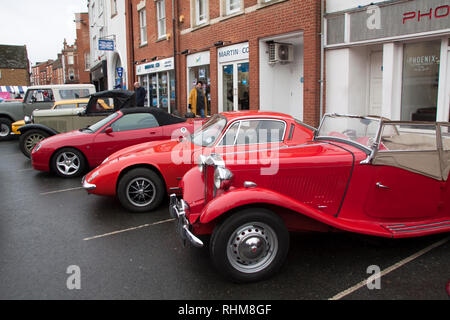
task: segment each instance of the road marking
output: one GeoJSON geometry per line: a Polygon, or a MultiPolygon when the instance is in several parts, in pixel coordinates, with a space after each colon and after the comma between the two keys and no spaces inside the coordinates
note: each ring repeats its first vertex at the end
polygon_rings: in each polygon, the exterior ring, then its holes
{"type": "Polygon", "coordinates": [[[58,193],[77,190],[83,189],[83,187],[77,187],[75,188],[71,188],[59,190],[52,191],[41,193],[39,194],[42,195],[46,195],[58,193]]]}
{"type": "Polygon", "coordinates": [[[368,281],[373,281],[386,275],[395,270],[416,259],[430,251],[446,243],[450,240],[450,237],[448,237],[435,243],[412,255],[402,260],[388,268],[384,270],[377,276],[372,275],[372,276],[362,281],[350,288],[340,293],[327,300],[338,300],[350,294],[367,285],[368,281]]]}
{"type": "Polygon", "coordinates": [[[118,234],[122,233],[136,230],[161,224],[174,221],[176,219],[171,218],[171,219],[164,220],[152,223],[130,228],[119,230],[104,234],[86,238],[83,239],[83,241],[87,241],[95,239],[101,238],[118,234]]]}

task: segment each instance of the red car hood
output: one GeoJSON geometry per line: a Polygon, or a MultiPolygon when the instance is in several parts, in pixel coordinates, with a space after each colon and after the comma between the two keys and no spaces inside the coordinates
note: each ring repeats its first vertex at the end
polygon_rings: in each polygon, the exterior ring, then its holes
{"type": "Polygon", "coordinates": [[[59,144],[64,143],[62,144],[67,144],[67,141],[81,140],[86,143],[89,143],[90,141],[89,137],[93,136],[92,134],[84,132],[82,132],[78,130],[68,132],[59,134],[49,137],[44,140],[46,144],[59,144]]]}

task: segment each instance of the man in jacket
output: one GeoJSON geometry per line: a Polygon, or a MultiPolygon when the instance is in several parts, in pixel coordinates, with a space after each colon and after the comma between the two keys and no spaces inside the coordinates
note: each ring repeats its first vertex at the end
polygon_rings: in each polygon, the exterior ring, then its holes
{"type": "Polygon", "coordinates": [[[202,87],[203,85],[202,81],[198,81],[196,85],[191,91],[189,97],[189,108],[194,114],[199,115],[203,118],[205,118],[207,113],[207,101],[206,94],[203,89],[202,87]]]}
{"type": "Polygon", "coordinates": [[[135,87],[136,99],[136,105],[139,107],[143,107],[145,102],[146,94],[147,93],[145,89],[146,88],[141,87],[139,82],[135,82],[134,87],[135,87]]]}

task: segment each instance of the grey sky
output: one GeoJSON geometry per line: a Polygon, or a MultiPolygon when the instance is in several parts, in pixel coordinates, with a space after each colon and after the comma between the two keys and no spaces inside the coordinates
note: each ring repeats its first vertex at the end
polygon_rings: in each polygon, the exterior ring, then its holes
{"type": "Polygon", "coordinates": [[[65,38],[70,46],[74,42],[76,35],[75,23],[74,21],[76,12],[87,12],[87,0],[12,0],[14,1],[1,0],[2,8],[0,11],[0,44],[21,45],[26,45],[29,59],[32,64],[50,59],[56,59],[63,47],[63,42],[65,38]]]}

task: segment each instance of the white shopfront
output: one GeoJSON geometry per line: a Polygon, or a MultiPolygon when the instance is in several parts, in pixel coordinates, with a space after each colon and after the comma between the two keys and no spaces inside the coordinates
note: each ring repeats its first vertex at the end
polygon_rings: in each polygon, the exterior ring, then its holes
{"type": "Polygon", "coordinates": [[[450,89],[450,6],[446,0],[422,0],[375,2],[376,6],[357,8],[341,6],[346,3],[350,6],[355,6],[349,1],[329,0],[326,7],[330,10],[335,7],[344,11],[328,12],[325,19],[326,33],[326,107],[328,112],[383,116],[395,120],[420,121],[449,121],[450,89]]]}
{"type": "Polygon", "coordinates": [[[148,108],[149,106],[161,108],[170,113],[176,111],[175,102],[175,87],[174,64],[174,60],[172,56],[171,58],[159,60],[139,65],[136,68],[136,75],[138,76],[140,84],[146,89],[147,93],[145,104],[148,108]]]}
{"type": "MultiPolygon", "coordinates": [[[[187,64],[187,68],[186,72],[187,76],[187,101],[189,98],[190,91],[194,88],[198,81],[202,81],[206,93],[208,105],[207,109],[209,114],[211,113],[210,102],[210,51],[205,51],[188,55],[186,59],[187,64]]],[[[188,101],[185,102],[188,103],[188,101]]]]}
{"type": "Polygon", "coordinates": [[[249,46],[248,42],[246,42],[219,48],[217,52],[218,58],[218,105],[219,112],[245,110],[249,110],[249,46]]]}

